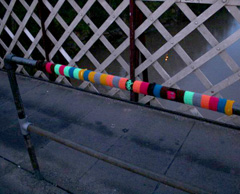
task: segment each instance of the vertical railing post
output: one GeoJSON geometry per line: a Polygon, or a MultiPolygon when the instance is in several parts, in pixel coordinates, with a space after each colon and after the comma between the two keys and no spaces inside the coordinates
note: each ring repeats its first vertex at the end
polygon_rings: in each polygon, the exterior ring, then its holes
{"type": "MultiPolygon", "coordinates": [[[[130,29],[130,78],[133,82],[135,79],[135,69],[137,65],[137,57],[136,53],[135,36],[135,30],[136,14],[135,12],[136,8],[135,0],[130,0],[130,17],[129,21],[130,29]]],[[[135,93],[131,91],[130,96],[130,100],[133,101],[137,102],[138,100],[138,94],[135,93]]]]}
{"type": "MultiPolygon", "coordinates": [[[[135,14],[136,20],[135,29],[137,29],[143,22],[143,14],[137,6],[135,6],[135,14]]],[[[145,56],[140,52],[138,48],[136,48],[136,67],[138,67],[140,63],[141,63],[146,60],[145,56]]],[[[148,73],[148,69],[145,69],[142,73],[143,81],[145,82],[149,82],[148,73]]],[[[144,46],[146,46],[146,42],[145,33],[142,33],[139,37],[139,39],[144,46]]],[[[150,105],[150,102],[148,102],[147,105],[150,105]]]]}
{"type": "MultiPolygon", "coordinates": [[[[130,79],[134,81],[135,79],[135,71],[136,67],[138,67],[140,62],[139,61],[141,58],[141,62],[145,60],[145,58],[140,52],[137,48],[135,44],[135,32],[136,28],[140,26],[143,22],[143,15],[136,5],[135,0],[130,0],[130,44],[130,79]]],[[[131,92],[130,97],[131,101],[133,101],[137,102],[138,100],[138,94],[131,92]]],[[[148,82],[148,73],[147,69],[143,71],[143,81],[148,82]]],[[[145,36],[143,33],[139,38],[139,39],[145,46],[145,36]]]]}
{"type": "Polygon", "coordinates": [[[5,67],[7,71],[12,93],[17,111],[18,115],[18,118],[22,135],[23,135],[27,148],[28,152],[31,162],[35,175],[40,181],[42,178],[36,156],[34,148],[31,142],[30,135],[27,129],[30,124],[27,120],[27,117],[25,113],[23,104],[19,90],[19,89],[16,77],[15,71],[17,67],[17,65],[12,62],[11,63],[11,58],[15,55],[10,55],[7,55],[5,59],[4,58],[5,67]]]}
{"type": "Polygon", "coordinates": [[[38,0],[38,7],[39,13],[39,17],[41,21],[42,38],[43,45],[45,53],[45,57],[47,61],[51,61],[49,59],[49,52],[50,54],[48,47],[49,49],[49,45],[47,48],[47,36],[45,26],[46,17],[46,13],[44,13],[44,9],[43,5],[44,7],[42,0],[38,0]]]}
{"type": "MultiPolygon", "coordinates": [[[[45,52],[45,59],[48,61],[50,61],[49,54],[50,54],[50,50],[49,50],[51,42],[50,44],[50,42],[47,35],[45,26],[45,22],[47,18],[46,8],[45,8],[42,0],[38,0],[38,9],[39,17],[41,21],[42,38],[43,47],[45,52]]],[[[51,81],[55,81],[56,78],[55,75],[51,74],[50,73],[49,78],[51,81]]]]}

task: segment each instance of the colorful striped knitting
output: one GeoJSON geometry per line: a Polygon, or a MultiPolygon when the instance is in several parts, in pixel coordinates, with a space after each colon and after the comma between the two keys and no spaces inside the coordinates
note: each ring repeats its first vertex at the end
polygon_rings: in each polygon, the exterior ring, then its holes
{"type": "Polygon", "coordinates": [[[112,87],[121,88],[119,89],[125,90],[132,91],[136,93],[140,93],[145,95],[149,95],[182,103],[220,112],[230,115],[234,114],[233,106],[235,101],[224,99],[188,91],[180,90],[159,85],[160,84],[151,83],[140,81],[133,81],[126,78],[95,72],[85,69],[76,68],[58,64],[54,64],[49,62],[45,64],[46,71],[51,74],[54,73],[58,75],[61,75],[75,79],[89,81],[93,83],[96,83],[112,87]]]}

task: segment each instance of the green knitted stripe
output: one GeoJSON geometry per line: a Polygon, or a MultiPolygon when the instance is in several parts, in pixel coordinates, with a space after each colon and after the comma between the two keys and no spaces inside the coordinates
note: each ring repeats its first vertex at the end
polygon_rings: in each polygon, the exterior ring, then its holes
{"type": "Polygon", "coordinates": [[[56,64],[54,68],[54,70],[55,74],[60,75],[59,70],[61,66],[60,64],[56,64]]]}
{"type": "Polygon", "coordinates": [[[189,105],[193,105],[193,100],[194,92],[186,91],[185,90],[184,97],[184,103],[189,105]]]}
{"type": "Polygon", "coordinates": [[[64,68],[64,74],[65,76],[70,77],[69,75],[69,71],[71,67],[67,66],[64,68]]]}
{"type": "Polygon", "coordinates": [[[78,68],[74,70],[73,74],[74,78],[79,80],[79,71],[82,69],[78,68]]]}

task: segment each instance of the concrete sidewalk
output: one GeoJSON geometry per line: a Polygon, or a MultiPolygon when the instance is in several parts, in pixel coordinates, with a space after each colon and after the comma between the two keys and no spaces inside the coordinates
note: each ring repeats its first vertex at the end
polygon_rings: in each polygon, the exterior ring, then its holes
{"type": "MultiPolygon", "coordinates": [[[[211,192],[222,193],[240,193],[240,132],[238,131],[166,113],[156,110],[123,102],[36,80],[18,76],[19,85],[29,121],[42,128],[57,134],[62,137],[138,166],[169,177],[177,179],[188,184],[197,186],[211,192]]],[[[185,193],[178,190],[121,169],[33,134],[32,138],[42,174],[46,180],[40,181],[36,180],[30,172],[32,170],[23,139],[19,131],[16,111],[14,106],[6,73],[0,71],[0,193],[107,193],[185,193]]]]}

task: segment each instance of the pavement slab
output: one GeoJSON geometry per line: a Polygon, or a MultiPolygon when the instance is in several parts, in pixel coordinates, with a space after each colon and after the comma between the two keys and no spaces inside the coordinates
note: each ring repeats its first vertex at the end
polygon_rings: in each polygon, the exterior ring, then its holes
{"type": "Polygon", "coordinates": [[[9,194],[39,194],[66,194],[70,193],[49,183],[43,180],[41,181],[37,180],[32,174],[16,166],[1,158],[0,159],[0,193],[9,194]]]}
{"type": "Polygon", "coordinates": [[[167,175],[179,179],[183,176],[185,181],[191,184],[199,185],[199,186],[207,189],[210,191],[218,193],[240,193],[240,167],[239,163],[240,159],[240,133],[237,131],[218,126],[211,125],[203,123],[197,123],[192,130],[187,139],[181,150],[178,154],[172,166],[168,171],[167,175]]]}
{"type": "MultiPolygon", "coordinates": [[[[8,79],[7,73],[1,71],[0,91],[0,106],[5,103],[8,102],[12,102],[12,98],[13,99],[11,91],[10,86],[8,79]]],[[[26,77],[22,76],[17,76],[17,80],[19,84],[19,89],[22,95],[23,94],[30,92],[33,88],[35,88],[43,83],[36,80],[30,80],[26,77]],[[26,82],[30,82],[29,81],[33,84],[26,84],[26,82]]]]}

